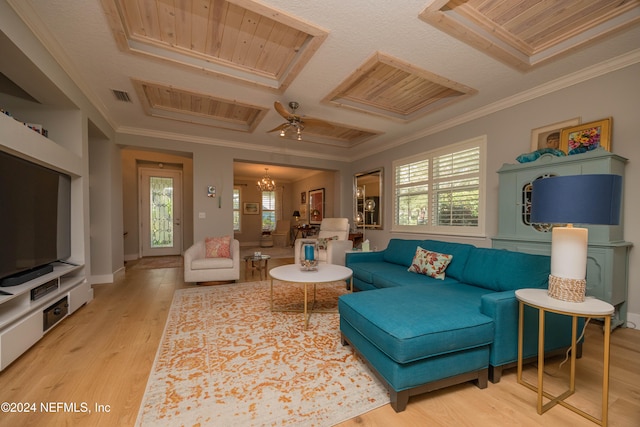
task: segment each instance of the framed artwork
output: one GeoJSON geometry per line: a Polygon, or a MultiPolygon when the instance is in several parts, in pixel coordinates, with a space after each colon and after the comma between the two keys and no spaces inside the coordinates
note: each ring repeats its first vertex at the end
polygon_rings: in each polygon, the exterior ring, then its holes
{"type": "Polygon", "coordinates": [[[301,192],[301,196],[300,201],[301,204],[306,204],[306,197],[307,195],[306,190],[305,192],[301,192]]]}
{"type": "Polygon", "coordinates": [[[243,214],[252,215],[258,215],[259,213],[259,203],[257,202],[245,202],[243,205],[243,214]]]}
{"type": "Polygon", "coordinates": [[[531,146],[530,148],[531,152],[544,148],[559,149],[561,135],[562,129],[579,125],[581,121],[580,117],[575,118],[537,128],[531,130],[531,146]]]}
{"type": "Polygon", "coordinates": [[[569,155],[583,153],[601,147],[610,152],[611,142],[612,118],[608,118],[563,129],[560,142],[560,149],[569,155]]]}
{"type": "Polygon", "coordinates": [[[310,224],[320,224],[324,216],[324,188],[309,191],[309,212],[310,224]]]}

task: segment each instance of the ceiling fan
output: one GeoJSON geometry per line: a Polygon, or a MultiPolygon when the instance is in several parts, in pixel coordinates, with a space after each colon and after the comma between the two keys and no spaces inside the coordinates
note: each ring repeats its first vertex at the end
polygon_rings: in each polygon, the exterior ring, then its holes
{"type": "Polygon", "coordinates": [[[333,127],[331,124],[322,120],[310,118],[305,118],[297,114],[296,111],[299,107],[299,103],[295,101],[288,102],[288,105],[292,112],[290,112],[278,101],[274,101],[274,109],[284,118],[288,121],[286,122],[269,131],[269,132],[280,131],[280,136],[284,138],[287,134],[287,131],[291,130],[296,132],[298,142],[302,140],[302,132],[305,128],[305,126],[333,127]]]}

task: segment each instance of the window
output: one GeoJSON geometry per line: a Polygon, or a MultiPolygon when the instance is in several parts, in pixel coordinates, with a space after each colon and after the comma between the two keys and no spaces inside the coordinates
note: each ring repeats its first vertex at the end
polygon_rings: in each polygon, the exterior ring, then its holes
{"type": "Polygon", "coordinates": [[[272,231],[275,229],[276,219],[276,191],[263,191],[262,194],[262,231],[272,231]]]}
{"type": "Polygon", "coordinates": [[[241,231],[241,213],[240,209],[241,203],[241,189],[238,187],[233,187],[233,202],[232,200],[233,207],[233,229],[236,233],[241,231]]]}
{"type": "Polygon", "coordinates": [[[486,138],[484,136],[393,162],[393,172],[394,216],[393,231],[420,233],[428,233],[470,235],[484,235],[484,201],[486,138]]]}

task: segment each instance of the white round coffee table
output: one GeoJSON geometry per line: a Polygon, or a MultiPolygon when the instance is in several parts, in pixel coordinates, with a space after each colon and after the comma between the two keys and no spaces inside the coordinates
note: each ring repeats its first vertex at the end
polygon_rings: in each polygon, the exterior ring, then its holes
{"type": "Polygon", "coordinates": [[[348,279],[348,289],[351,293],[353,289],[352,270],[344,266],[328,264],[319,264],[317,270],[311,271],[304,271],[296,264],[291,264],[273,268],[269,272],[271,279],[271,311],[292,312],[304,312],[304,328],[307,329],[310,315],[314,312],[336,312],[336,310],[327,311],[325,310],[315,310],[316,294],[316,287],[318,284],[334,282],[348,279]],[[274,300],[273,285],[274,279],[284,282],[293,283],[300,283],[304,285],[304,306],[302,310],[278,309],[274,308],[274,300]],[[314,303],[310,309],[308,307],[308,286],[313,284],[314,303]]]}

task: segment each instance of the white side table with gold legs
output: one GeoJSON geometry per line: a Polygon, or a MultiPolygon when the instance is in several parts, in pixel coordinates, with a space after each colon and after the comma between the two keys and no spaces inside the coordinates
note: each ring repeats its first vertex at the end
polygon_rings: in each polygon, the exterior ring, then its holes
{"type": "Polygon", "coordinates": [[[546,289],[520,289],[515,292],[516,296],[519,301],[518,350],[517,381],[538,393],[537,406],[537,411],[540,415],[557,404],[567,408],[602,426],[607,426],[610,355],[610,345],[611,317],[614,312],[614,307],[608,303],[588,296],[584,302],[567,302],[549,297],[546,289]],[[579,317],[588,318],[604,318],[604,349],[603,372],[602,401],[602,416],[600,420],[563,400],[575,393],[575,388],[577,329],[579,317]],[[572,339],[569,389],[559,396],[553,396],[543,390],[544,358],[544,324],[545,312],[551,312],[572,317],[572,339]],[[524,304],[539,310],[538,359],[537,387],[524,381],[522,377],[524,304]],[[543,397],[551,400],[543,405],[543,397]]]}

